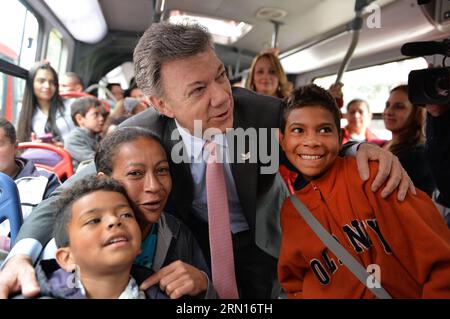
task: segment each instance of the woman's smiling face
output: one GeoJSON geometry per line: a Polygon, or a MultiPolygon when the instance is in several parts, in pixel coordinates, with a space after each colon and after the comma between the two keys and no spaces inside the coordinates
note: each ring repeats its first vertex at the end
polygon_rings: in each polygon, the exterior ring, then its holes
{"type": "Polygon", "coordinates": [[[125,188],[129,197],[138,209],[140,215],[138,219],[143,222],[147,222],[152,224],[158,221],[165,206],[172,187],[169,165],[165,152],[161,145],[155,140],[143,137],[140,137],[132,141],[126,142],[120,145],[113,159],[113,168],[111,177],[119,181],[125,188]]]}

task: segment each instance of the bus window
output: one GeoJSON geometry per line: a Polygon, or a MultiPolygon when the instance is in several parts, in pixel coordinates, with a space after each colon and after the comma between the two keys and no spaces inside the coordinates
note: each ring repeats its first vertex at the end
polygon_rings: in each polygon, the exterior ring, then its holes
{"type": "Polygon", "coordinates": [[[8,55],[13,61],[24,68],[29,69],[35,60],[37,47],[37,41],[39,26],[37,19],[19,0],[2,0],[0,3],[0,30],[2,30],[0,37],[0,44],[10,49],[14,54],[14,56],[8,55]]]}
{"type": "MultiPolygon", "coordinates": [[[[388,99],[390,89],[400,84],[406,84],[408,81],[408,75],[411,70],[427,68],[427,61],[423,58],[410,59],[378,65],[351,71],[345,72],[342,79],[344,84],[343,89],[344,98],[346,103],[356,98],[360,98],[368,101],[373,117],[371,124],[371,128],[378,137],[385,139],[391,139],[391,133],[384,128],[384,124],[381,115],[384,109],[386,100],[388,99]]],[[[336,75],[332,75],[314,79],[314,83],[327,89],[336,80],[336,75]]],[[[343,114],[347,111],[344,105],[343,114]]],[[[344,119],[342,125],[347,125],[344,119]]]]}
{"type": "MultiPolygon", "coordinates": [[[[38,20],[19,0],[2,0],[0,3],[0,30],[3,30],[0,34],[0,59],[20,66],[26,69],[30,68],[34,62],[36,57],[37,43],[39,28],[38,20]]],[[[0,92],[0,115],[13,122],[16,122],[20,109],[21,92],[23,92],[25,82],[24,80],[1,73],[0,76],[1,80],[0,83],[1,87],[0,92]]]]}
{"type": "Polygon", "coordinates": [[[126,90],[129,86],[129,83],[131,79],[134,75],[134,67],[133,62],[127,61],[118,66],[105,75],[105,76],[104,80],[108,83],[120,83],[122,88],[126,90]]]}
{"type": "Polygon", "coordinates": [[[25,85],[25,80],[2,73],[0,73],[0,117],[3,117],[10,121],[14,124],[16,124],[21,107],[21,94],[25,85]]]}
{"type": "Polygon", "coordinates": [[[63,74],[66,70],[68,55],[68,50],[61,35],[56,29],[52,29],[49,35],[47,50],[46,58],[50,63],[54,67],[58,74],[63,74]]]}

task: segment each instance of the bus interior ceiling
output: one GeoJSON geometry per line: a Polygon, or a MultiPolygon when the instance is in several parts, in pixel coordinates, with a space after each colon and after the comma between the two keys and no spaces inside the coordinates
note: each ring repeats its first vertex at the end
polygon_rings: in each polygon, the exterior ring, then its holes
{"type": "MultiPolygon", "coordinates": [[[[283,66],[296,85],[307,83],[318,76],[336,73],[352,38],[347,26],[355,17],[355,0],[301,0],[245,0],[166,0],[164,10],[161,15],[161,20],[166,20],[174,10],[206,16],[215,17],[248,23],[253,27],[247,34],[235,42],[227,45],[217,44],[216,49],[219,57],[234,77],[249,68],[253,57],[264,48],[271,47],[275,25],[278,25],[277,44],[283,66]]],[[[71,48],[66,71],[74,71],[82,75],[85,84],[95,84],[110,71],[125,62],[132,61],[132,52],[140,36],[151,23],[156,15],[153,5],[159,5],[163,1],[139,0],[126,1],[120,0],[98,0],[107,28],[107,33],[99,42],[89,44],[75,39],[61,21],[51,11],[47,4],[51,0],[21,0],[48,24],[56,25],[71,48]]],[[[375,0],[365,12],[360,40],[350,64],[349,69],[402,58],[400,47],[404,42],[442,39],[449,36],[449,28],[445,23],[437,24],[433,16],[437,3],[444,3],[444,0],[430,1],[428,6],[418,5],[418,0],[375,0]],[[375,19],[370,26],[368,19],[375,19]]],[[[45,45],[41,45],[37,55],[37,60],[45,58],[45,45]]]]}
{"type": "MultiPolygon", "coordinates": [[[[280,22],[277,44],[283,58],[283,53],[292,51],[302,47],[307,47],[327,37],[345,33],[346,26],[354,17],[355,0],[326,0],[322,1],[310,0],[287,0],[283,1],[273,0],[225,0],[166,0],[162,20],[167,19],[171,11],[176,10],[201,15],[221,18],[245,22],[253,26],[250,32],[234,43],[229,45],[216,44],[216,48],[219,56],[229,70],[236,74],[248,68],[253,57],[263,49],[271,46],[274,25],[270,20],[280,22]],[[272,7],[278,10],[267,10],[272,7]],[[258,16],[259,11],[263,12],[258,16]]],[[[96,83],[109,71],[124,62],[132,60],[132,51],[139,37],[152,22],[154,13],[152,0],[134,0],[130,1],[114,0],[99,0],[99,4],[103,13],[107,26],[108,32],[102,40],[94,44],[87,44],[76,40],[75,50],[71,70],[82,74],[86,84],[96,83]]],[[[378,0],[373,3],[382,7],[394,2],[407,2],[402,6],[408,6],[416,1],[406,1],[378,0]]],[[[348,43],[342,42],[333,53],[340,52],[342,57],[348,43]]],[[[25,0],[32,6],[44,0],[25,0]]]]}

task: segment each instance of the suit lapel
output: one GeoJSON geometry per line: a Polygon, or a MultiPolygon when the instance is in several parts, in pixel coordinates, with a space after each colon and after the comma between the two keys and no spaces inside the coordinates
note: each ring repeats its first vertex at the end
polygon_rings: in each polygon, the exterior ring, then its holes
{"type": "MultiPolygon", "coordinates": [[[[234,134],[227,134],[228,145],[234,145],[234,149],[229,151],[235,154],[229,154],[231,161],[232,161],[230,165],[239,199],[242,209],[251,229],[254,229],[255,223],[256,202],[257,192],[258,170],[258,163],[251,163],[257,158],[257,154],[250,153],[250,143],[257,143],[257,141],[250,141],[247,137],[245,140],[245,152],[241,153],[237,148],[236,139],[233,143],[230,139],[237,135],[236,130],[234,134]],[[251,157],[243,162],[243,157],[249,156],[251,157]]],[[[234,125],[234,129],[241,129],[245,130],[249,127],[236,112],[237,107],[235,98],[234,125]]],[[[237,140],[243,141],[242,135],[237,140]]]]}
{"type": "MultiPolygon", "coordinates": [[[[250,228],[254,230],[255,222],[257,193],[258,171],[258,163],[251,163],[257,158],[257,154],[249,154],[250,150],[249,144],[258,142],[245,139],[245,154],[236,151],[236,143],[230,142],[230,140],[235,134],[227,134],[228,145],[234,145],[234,150],[229,154],[231,162],[230,165],[240,203],[250,228]],[[245,160],[244,164],[242,159],[243,155],[250,155],[251,159],[245,160]]],[[[190,218],[191,208],[194,194],[193,191],[193,182],[187,158],[180,163],[174,163],[171,154],[173,147],[179,149],[180,145],[183,149],[183,154],[185,157],[186,153],[181,136],[178,133],[178,138],[173,140],[171,138],[173,131],[177,129],[174,119],[168,119],[166,125],[163,136],[163,142],[168,153],[172,178],[172,190],[169,202],[172,204],[177,216],[187,223],[190,218]]],[[[236,112],[236,100],[235,100],[234,123],[234,129],[239,128],[245,130],[249,127],[236,112]]]]}
{"type": "Polygon", "coordinates": [[[172,189],[169,201],[175,210],[176,215],[185,222],[188,221],[193,198],[193,183],[189,165],[189,161],[186,157],[186,153],[182,139],[178,131],[174,119],[168,119],[166,127],[164,131],[163,142],[166,147],[168,154],[172,179],[172,189]],[[175,163],[171,153],[175,147],[175,153],[180,154],[180,150],[184,158],[181,163],[175,163]],[[176,139],[172,139],[172,132],[176,131],[176,139]]]}

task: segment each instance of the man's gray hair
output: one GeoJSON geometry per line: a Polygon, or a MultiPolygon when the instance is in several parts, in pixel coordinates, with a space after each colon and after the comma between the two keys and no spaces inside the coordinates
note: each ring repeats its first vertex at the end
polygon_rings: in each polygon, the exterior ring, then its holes
{"type": "Polygon", "coordinates": [[[139,41],[134,51],[135,78],[138,86],[146,96],[150,96],[154,95],[160,97],[164,95],[161,79],[161,66],[165,62],[187,58],[205,51],[209,48],[214,48],[211,36],[205,27],[195,24],[170,24],[166,22],[152,24],[145,32],[139,41]]]}

